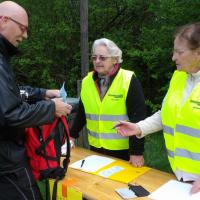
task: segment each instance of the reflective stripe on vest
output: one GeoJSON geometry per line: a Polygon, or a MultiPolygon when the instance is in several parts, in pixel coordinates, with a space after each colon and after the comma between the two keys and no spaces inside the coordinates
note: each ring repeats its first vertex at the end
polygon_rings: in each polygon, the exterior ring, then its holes
{"type": "Polygon", "coordinates": [[[120,69],[112,82],[112,83],[107,92],[102,100],[101,100],[93,78],[93,73],[90,72],[83,80],[82,83],[81,95],[81,99],[83,103],[86,115],[88,135],[89,144],[97,148],[101,148],[102,147],[106,149],[113,150],[121,150],[129,148],[129,141],[127,137],[123,137],[118,135],[116,131],[113,127],[119,120],[128,120],[127,112],[126,107],[126,99],[131,79],[133,75],[133,72],[126,70],[120,69]]]}
{"type": "Polygon", "coordinates": [[[176,156],[178,156],[191,159],[193,160],[200,161],[200,153],[194,153],[187,150],[182,149],[178,148],[176,148],[176,156]]]}
{"type": "Polygon", "coordinates": [[[94,120],[95,121],[100,121],[98,120],[105,121],[112,121],[116,122],[114,121],[124,120],[128,120],[128,116],[126,115],[117,115],[119,116],[115,115],[100,115],[90,114],[86,114],[86,119],[94,120]]]}
{"type": "Polygon", "coordinates": [[[176,132],[180,132],[180,133],[188,135],[196,138],[200,138],[200,130],[198,129],[193,128],[181,125],[176,125],[176,132]]]}
{"type": "Polygon", "coordinates": [[[173,136],[174,134],[174,129],[168,126],[163,126],[163,129],[165,133],[173,136]]]}
{"type": "Polygon", "coordinates": [[[168,148],[167,150],[168,156],[174,158],[174,152],[169,150],[168,148]]]}
{"type": "Polygon", "coordinates": [[[92,132],[88,130],[88,134],[94,137],[94,138],[98,138],[99,140],[99,138],[104,139],[127,139],[127,137],[123,137],[123,136],[117,134],[107,133],[102,133],[100,134],[96,132],[92,132]]]}
{"type": "Polygon", "coordinates": [[[176,171],[177,168],[182,171],[188,173],[200,175],[200,112],[200,84],[196,85],[190,95],[183,105],[182,100],[188,75],[184,72],[175,71],[175,72],[170,82],[170,86],[169,88],[162,107],[161,114],[162,122],[164,131],[164,135],[166,146],[168,153],[168,157],[173,171],[176,171]]]}
{"type": "MultiPolygon", "coordinates": [[[[195,129],[188,127],[180,125],[176,125],[176,132],[182,132],[180,133],[185,134],[196,138],[200,138],[200,130],[195,129]]],[[[199,160],[200,158],[200,153],[195,153],[188,151],[184,149],[176,148],[175,156],[179,156],[187,158],[191,158],[195,160],[199,160]]],[[[163,129],[165,133],[165,134],[169,134],[173,136],[174,135],[174,131],[173,128],[172,128],[168,126],[164,126],[163,129]]],[[[168,150],[168,156],[170,157],[174,157],[174,152],[169,150],[168,148],[167,152],[168,150]]]]}
{"type": "Polygon", "coordinates": [[[200,153],[194,153],[184,149],[176,148],[175,155],[174,154],[174,152],[167,149],[168,156],[174,158],[174,156],[178,156],[185,158],[187,158],[195,160],[200,161],[200,153]]]}

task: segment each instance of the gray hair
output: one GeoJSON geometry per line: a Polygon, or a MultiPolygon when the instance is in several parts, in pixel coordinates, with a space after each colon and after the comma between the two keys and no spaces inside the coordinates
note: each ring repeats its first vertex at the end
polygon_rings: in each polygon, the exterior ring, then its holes
{"type": "Polygon", "coordinates": [[[185,39],[187,41],[189,48],[194,50],[200,47],[200,22],[196,22],[196,23],[187,24],[178,28],[175,33],[175,38],[185,39]]]}
{"type": "Polygon", "coordinates": [[[123,62],[122,57],[122,52],[120,48],[112,41],[108,39],[104,38],[100,38],[102,39],[98,39],[94,41],[92,48],[92,54],[94,54],[94,52],[97,46],[98,46],[102,45],[106,47],[109,53],[109,55],[116,58],[118,63],[122,63],[123,62]]]}

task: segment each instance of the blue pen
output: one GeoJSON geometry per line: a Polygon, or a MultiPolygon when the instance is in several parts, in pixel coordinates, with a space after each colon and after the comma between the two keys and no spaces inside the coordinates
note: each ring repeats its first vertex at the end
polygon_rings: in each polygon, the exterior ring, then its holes
{"type": "Polygon", "coordinates": [[[114,129],[122,125],[121,123],[117,124],[116,125],[111,128],[114,129]]]}

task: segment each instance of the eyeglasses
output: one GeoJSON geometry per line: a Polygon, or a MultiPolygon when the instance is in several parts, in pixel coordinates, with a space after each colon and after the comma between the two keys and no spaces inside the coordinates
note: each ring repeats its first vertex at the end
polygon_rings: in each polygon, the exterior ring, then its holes
{"type": "Polygon", "coordinates": [[[4,17],[12,21],[18,25],[22,32],[22,33],[27,32],[28,32],[28,26],[25,25],[10,17],[6,16],[0,16],[0,18],[4,17]]]}
{"type": "Polygon", "coordinates": [[[18,25],[22,32],[22,33],[27,32],[28,32],[28,26],[24,25],[21,23],[17,21],[10,17],[7,18],[9,19],[18,25]]]}
{"type": "Polygon", "coordinates": [[[106,56],[98,55],[100,56],[95,55],[91,57],[92,61],[97,61],[98,58],[100,62],[101,61],[105,61],[109,58],[111,58],[111,56],[106,56]]]}

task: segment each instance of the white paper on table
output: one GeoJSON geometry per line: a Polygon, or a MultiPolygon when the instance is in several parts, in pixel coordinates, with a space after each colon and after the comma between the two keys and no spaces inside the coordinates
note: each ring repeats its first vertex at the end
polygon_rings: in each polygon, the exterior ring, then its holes
{"type": "Polygon", "coordinates": [[[200,200],[200,192],[196,194],[191,195],[190,192],[192,185],[187,183],[183,183],[175,180],[171,180],[169,181],[160,187],[155,191],[151,193],[148,197],[151,199],[156,200],[200,200]]]}
{"type": "Polygon", "coordinates": [[[114,159],[109,158],[102,156],[95,155],[91,155],[91,156],[86,157],[83,159],[71,164],[69,167],[82,170],[88,172],[94,172],[107,165],[115,161],[114,159]],[[85,160],[83,165],[81,168],[82,161],[85,160]]]}

